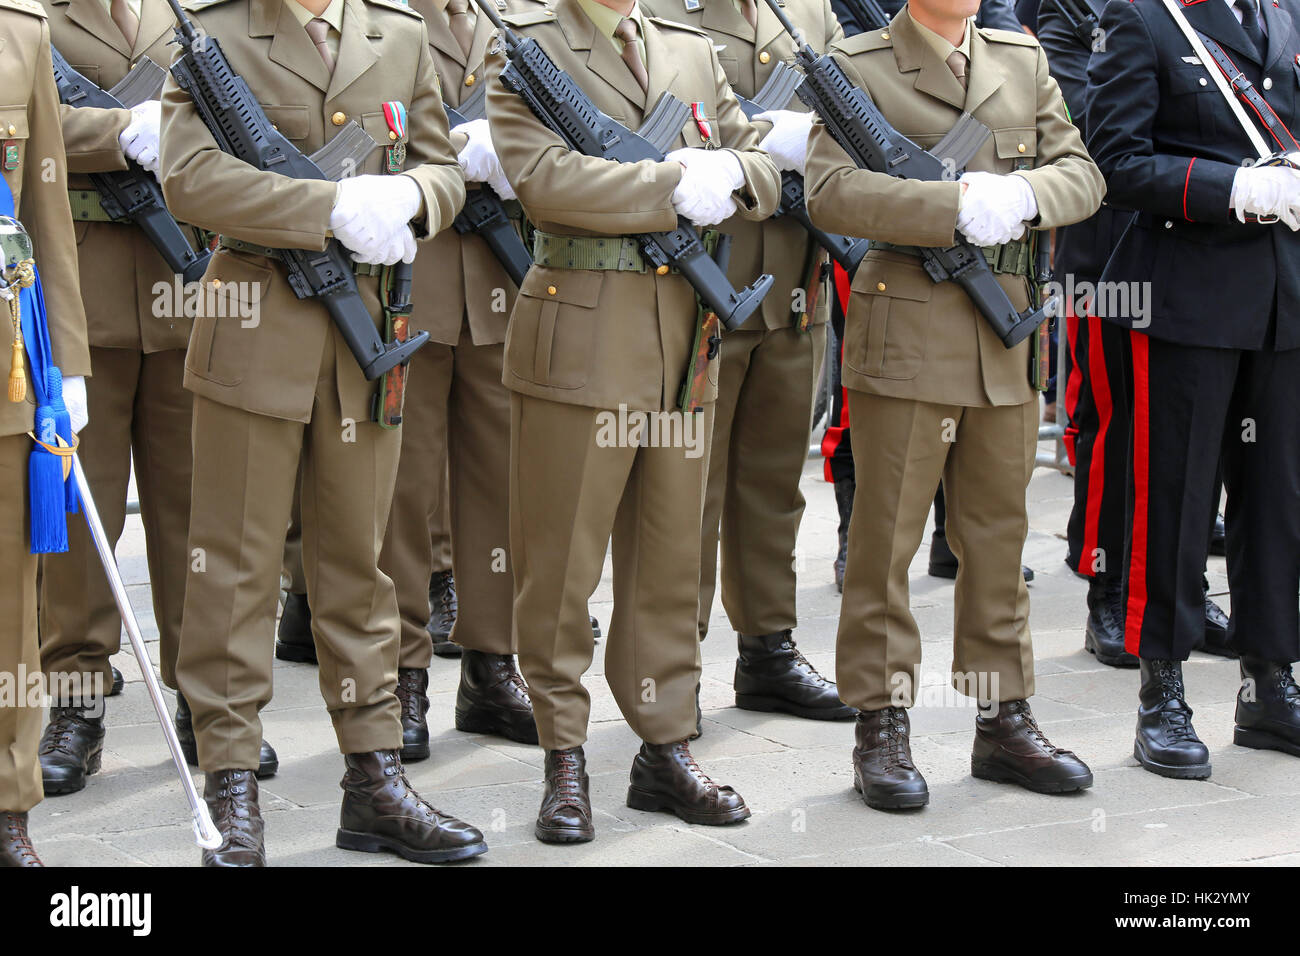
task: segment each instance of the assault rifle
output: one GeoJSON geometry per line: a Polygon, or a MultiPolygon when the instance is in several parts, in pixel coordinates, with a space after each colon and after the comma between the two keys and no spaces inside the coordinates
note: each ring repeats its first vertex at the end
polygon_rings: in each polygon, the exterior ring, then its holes
{"type": "MultiPolygon", "coordinates": [[[[690,117],[689,108],[666,92],[660,97],[639,130],[632,131],[598,109],[567,73],[559,69],[534,39],[521,37],[507,26],[490,0],[473,0],[498,29],[508,62],[499,77],[506,88],[522,97],[538,119],[565,141],[569,148],[585,155],[625,163],[651,160],[660,163],[690,117]]],[[[737,293],[716,260],[708,252],[694,227],[680,216],[675,230],[637,235],[643,256],[655,269],[674,267],[690,282],[703,302],[729,328],[738,328],[756,310],[773,284],[773,276],[763,273],[753,284],[737,293]]]]}
{"type": "Polygon", "coordinates": [[[890,23],[890,18],[875,0],[840,0],[849,11],[863,32],[885,28],[890,23]]]}
{"type": "MultiPolygon", "coordinates": [[[[453,226],[460,235],[471,233],[480,235],[484,240],[516,286],[520,286],[532,262],[531,255],[509,217],[502,200],[490,187],[484,185],[476,190],[468,190],[464,207],[453,222],[453,226]]],[[[457,108],[445,107],[450,126],[454,127],[485,116],[486,84],[479,84],[475,93],[457,108]]]]}
{"type": "MultiPolygon", "coordinates": [[[[185,14],[176,0],[167,0],[177,20],[174,41],[182,52],[169,68],[179,88],[191,97],[201,118],[221,150],[259,169],[298,179],[333,180],[353,173],[378,145],[354,120],[345,125],[329,142],[309,158],[275,128],[241,76],[234,71],[216,38],[198,30],[185,14]]],[[[428,332],[419,332],[406,341],[385,344],[359,292],[348,251],[337,239],[330,239],[322,252],[282,248],[276,252],[287,269],[290,286],[299,299],[317,299],[325,306],[367,379],[373,380],[406,361],[428,341],[428,332]]]]}
{"type": "MultiPolygon", "coordinates": [[[[785,171],[782,175],[782,190],[776,216],[787,216],[796,222],[852,276],[870,247],[869,239],[846,237],[826,232],[811,222],[806,209],[804,176],[794,171],[785,171]]],[[[751,100],[734,92],[744,114],[751,119],[762,111],[784,109],[804,77],[799,71],[785,63],[780,63],[751,100]]]]}
{"type": "MultiPolygon", "coordinates": [[[[127,220],[141,229],[171,269],[187,283],[199,281],[205,270],[211,255],[206,249],[196,251],[184,231],[167,210],[161,188],[155,176],[133,160],[127,159],[127,170],[90,173],[89,177],[100,198],[100,204],[106,214],[114,220],[127,220]]],[[[159,96],[167,72],[146,56],[116,85],[107,92],[74,69],[56,48],[51,47],[55,83],[61,103],[75,108],[126,109],[159,96]]]]}
{"type": "MultiPolygon", "coordinates": [[[[992,133],[967,112],[931,151],[926,151],[896,130],[864,91],[854,86],[831,55],[817,55],[805,42],[776,0],[765,0],[794,41],[797,61],[805,79],[795,93],[820,116],[828,131],[859,168],[903,178],[927,181],[953,181],[992,133]]],[[[1018,313],[990,267],[981,249],[961,236],[956,246],[916,248],[927,273],[934,282],[953,281],[961,286],[1007,348],[1017,345],[1052,314],[1053,303],[1018,313]]]]}

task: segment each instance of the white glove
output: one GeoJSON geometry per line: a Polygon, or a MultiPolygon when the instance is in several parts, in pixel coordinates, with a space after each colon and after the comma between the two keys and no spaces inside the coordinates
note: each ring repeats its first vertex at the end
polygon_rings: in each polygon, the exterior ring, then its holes
{"type": "Polygon", "coordinates": [[[69,413],[71,424],[71,429],[74,434],[78,433],[88,424],[89,418],[87,395],[85,380],[81,375],[63,379],[63,395],[64,403],[69,413]]]}
{"type": "Polygon", "coordinates": [[[159,169],[159,140],[161,105],[159,100],[147,100],[131,108],[132,118],[125,130],[119,136],[119,144],[126,157],[134,161],[156,176],[159,169]]]}
{"type": "Polygon", "coordinates": [[[764,120],[772,124],[772,128],[761,141],[760,147],[770,155],[779,170],[804,173],[807,151],[807,143],[814,116],[812,112],[802,113],[789,110],[771,110],[760,113],[753,117],[755,121],[764,120]]]}
{"type": "Polygon", "coordinates": [[[672,202],[677,212],[696,225],[701,227],[718,224],[737,212],[737,206],[732,193],[744,186],[743,170],[737,157],[728,150],[711,150],[700,148],[682,148],[669,153],[664,157],[667,162],[679,162],[683,167],[682,177],[672,196],[672,202]]]}
{"type": "Polygon", "coordinates": [[[966,172],[959,180],[963,187],[956,224],[959,231],[974,244],[981,246],[1000,245],[1020,237],[1025,233],[1026,221],[1038,216],[1038,206],[1032,188],[1024,178],[1016,175],[1001,175],[985,172],[966,172]]]}
{"type": "Polygon", "coordinates": [[[1246,222],[1246,214],[1252,214],[1265,221],[1281,221],[1294,232],[1300,228],[1300,170],[1285,166],[1245,167],[1238,170],[1234,177],[1230,203],[1239,221],[1246,222]]]}
{"type": "Polygon", "coordinates": [[[503,199],[515,199],[515,194],[506,178],[490,136],[489,122],[484,119],[478,119],[456,126],[453,131],[462,133],[468,137],[468,142],[457,156],[467,182],[485,183],[503,199]]]}
{"type": "Polygon", "coordinates": [[[329,227],[335,237],[354,253],[353,259],[358,262],[390,264],[402,256],[403,233],[410,233],[409,222],[419,211],[421,195],[418,185],[411,177],[403,175],[363,175],[339,180],[336,200],[330,216],[329,227]],[[394,241],[399,245],[399,253],[391,252],[394,241]]]}

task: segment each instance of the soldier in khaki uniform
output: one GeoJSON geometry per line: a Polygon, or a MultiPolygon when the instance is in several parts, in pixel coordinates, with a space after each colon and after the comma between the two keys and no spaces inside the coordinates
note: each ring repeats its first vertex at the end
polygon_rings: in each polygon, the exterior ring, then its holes
{"type": "MultiPolygon", "coordinates": [[[[849,719],[855,712],[839,700],[834,684],[820,676],[797,648],[791,632],[797,623],[794,551],[805,502],[799,486],[808,451],[814,393],[825,353],[829,303],[827,256],[796,222],[781,217],[760,223],[733,220],[724,227],[735,236],[729,272],[734,283],[745,284],[761,273],[772,273],[776,282],[759,311],[739,330],[724,333],[703,525],[699,633],[704,639],[714,601],[720,528],[722,549],[722,603],[737,634],[739,649],[734,681],[737,706],[743,709],[786,712],[814,719],[849,719]]],[[[712,38],[729,82],[742,96],[753,97],[775,68],[793,58],[793,41],[762,0],[652,0],[646,5],[659,15],[699,28],[712,38]]],[[[762,142],[780,168],[801,172],[811,115],[794,96],[788,108],[770,111],[759,129],[772,132],[762,142]]],[[[843,34],[827,0],[786,0],[785,11],[820,53],[843,34]]]]}
{"type": "MultiPolygon", "coordinates": [[[[85,315],[78,289],[76,243],[68,202],[64,144],[49,49],[49,30],[44,9],[32,0],[0,0],[0,81],[6,105],[0,107],[0,130],[6,138],[2,176],[13,198],[14,211],[31,236],[44,291],[53,357],[65,376],[64,394],[76,431],[85,424],[85,386],[81,378],[91,373],[85,315]]],[[[39,682],[35,701],[26,693],[40,672],[37,626],[37,556],[32,555],[28,516],[28,461],[34,443],[27,433],[34,427],[34,394],[27,361],[26,399],[16,403],[0,399],[0,619],[6,623],[0,634],[0,670],[11,682],[15,697],[0,703],[0,866],[41,866],[27,833],[27,812],[42,799],[41,775],[37,752],[42,716],[39,682]]],[[[12,368],[6,363],[3,376],[7,379],[12,368]]],[[[9,303],[2,302],[4,313],[9,316],[9,303]]]]}
{"type": "MultiPolygon", "coordinates": [[[[504,171],[538,232],[531,268],[511,315],[505,353],[505,382],[511,390],[511,545],[515,568],[515,622],[521,667],[533,694],[539,739],[546,752],[546,789],[535,832],[545,842],[586,841],[594,837],[582,746],[586,737],[590,698],[580,682],[595,647],[585,604],[598,582],[612,532],[615,595],[605,674],[623,715],[644,743],[633,764],[629,806],[670,811],[691,822],[718,824],[745,818],[750,813],[737,793],[713,783],[696,765],[685,743],[695,726],[695,693],[700,673],[696,624],[705,461],[715,386],[702,411],[682,415],[674,410],[698,326],[696,296],[685,278],[641,267],[638,243],[627,232],[674,229],[680,211],[697,223],[714,224],[737,212],[747,219],[764,220],[774,210],[780,179],[734,99],[708,37],[690,28],[654,19],[623,0],[560,0],[549,10],[506,19],[541,46],[602,110],[634,129],[664,90],[699,108],[701,122],[688,122],[665,162],[626,165],[573,153],[495,78],[489,88],[488,113],[504,171]],[[616,420],[635,412],[676,416],[679,440],[639,445],[631,430],[621,433],[616,420]],[[602,268],[570,268],[573,255],[602,268]],[[611,263],[600,251],[612,245],[619,251],[611,263]]],[[[488,72],[495,77],[505,61],[492,53],[488,72]]]]}
{"type": "MultiPolygon", "coordinates": [[[[164,684],[175,689],[175,663],[183,610],[191,477],[191,400],[182,383],[191,321],[173,294],[175,275],[143,232],[131,224],[110,221],[89,178],[74,174],[69,182],[94,375],[87,392],[95,423],[83,436],[79,453],[110,541],[121,537],[132,462],[137,476],[164,684]]],[[[108,661],[120,648],[121,620],[84,521],[69,526],[69,552],[44,558],[41,591],[42,666],[53,679],[78,673],[85,688],[95,676],[119,689],[121,680],[108,661]]],[[[75,69],[107,90],[144,57],[166,66],[174,19],[164,0],[49,0],[51,41],[75,69]]],[[[130,111],[63,107],[64,135],[71,174],[125,170],[124,142],[157,158],[157,102],[130,111]]],[[[56,699],[40,748],[45,794],[78,792],[98,766],[104,738],[102,702],[60,699],[56,699]]],[[[177,731],[194,761],[192,730],[185,699],[178,696],[177,731]]],[[[275,772],[275,752],[265,746],[259,769],[264,775],[275,772]]]]}
{"type": "MultiPolygon", "coordinates": [[[[402,644],[398,688],[403,707],[404,757],[418,759],[429,756],[426,686],[434,648],[428,631],[434,551],[429,528],[444,507],[440,490],[445,482],[458,610],[453,639],[463,650],[454,722],[460,731],[496,734],[525,744],[538,742],[528,692],[515,666],[512,626],[513,577],[509,557],[509,393],[502,383],[502,361],[507,321],[517,290],[483,239],[447,228],[423,247],[417,260],[412,328],[428,330],[433,341],[413,359],[396,493],[380,566],[393,579],[402,620],[402,644]]],[[[471,0],[413,0],[411,8],[425,17],[432,56],[446,103],[457,107],[483,80],[484,59],[494,30],[489,18],[477,15],[471,0]]],[[[485,120],[452,131],[452,142],[464,159],[471,135],[487,136],[485,120]]],[[[515,0],[514,10],[543,10],[543,0],[515,0]]],[[[469,188],[492,188],[472,182],[469,188]]]]}
{"type": "Polygon", "coordinates": [[[307,6],[295,0],[213,0],[193,4],[195,25],[216,38],[280,132],[305,152],[315,151],[353,118],[381,145],[354,176],[334,182],[293,179],[255,168],[218,150],[191,100],[170,79],[164,92],[162,158],[164,191],[177,215],[223,236],[205,280],[259,310],[255,323],[198,315],[187,356],[185,385],[194,393],[194,479],[190,534],[191,562],[177,672],[192,710],[207,798],[225,842],[203,856],[206,865],[265,865],[256,779],[261,708],[271,697],[272,632],[286,531],[300,463],[304,563],[320,663],[320,684],[347,767],[338,844],[351,850],[392,850],[419,863],[458,859],[486,850],[479,831],[438,813],[408,786],[398,754],[402,734],[395,688],[400,628],[391,581],[377,567],[396,471],[401,433],[370,422],[377,383],[367,382],[322,304],[294,296],[273,248],[323,249],[331,232],[353,252],[361,295],[378,324],[381,313],[376,266],[415,258],[414,235],[434,235],[451,222],[464,198],[421,17],[388,0],[332,0],[307,6]],[[384,103],[402,102],[408,114],[399,134],[385,117],[384,103]],[[401,174],[381,175],[391,158],[401,174]]]}
{"type": "Polygon", "coordinates": [[[997,278],[1019,311],[1030,303],[1029,256],[1017,248],[1031,234],[1082,220],[1098,209],[1105,186],[1072,124],[1038,43],[1024,34],[973,28],[977,0],[911,0],[885,30],[870,31],[837,44],[833,53],[852,82],[868,92],[890,123],[922,146],[932,146],[968,110],[993,132],[958,181],[917,182],[857,169],[819,121],[813,125],[807,165],[809,212],[822,228],[878,241],[854,277],[846,326],[843,377],[849,395],[858,488],[870,497],[853,509],[837,651],[837,675],[841,698],[859,708],[854,782],[869,806],[891,809],[922,806],[929,800],[925,782],[910,760],[907,713],[920,675],[921,641],[908,601],[908,566],[919,545],[935,486],[943,478],[948,506],[948,532],[960,564],[956,587],[953,687],[981,703],[971,770],[978,777],[1009,781],[1043,793],[1090,787],[1092,775],[1079,759],[1048,744],[1024,700],[1033,694],[1033,657],[1028,626],[1029,600],[1019,561],[1028,526],[1025,492],[1034,464],[1038,422],[1036,395],[1028,380],[1029,342],[1007,350],[956,283],[933,283],[921,266],[915,246],[950,246],[960,234],[980,246],[1008,245],[999,260],[1022,264],[997,278]],[[979,560],[963,560],[978,541],[979,560]]]}

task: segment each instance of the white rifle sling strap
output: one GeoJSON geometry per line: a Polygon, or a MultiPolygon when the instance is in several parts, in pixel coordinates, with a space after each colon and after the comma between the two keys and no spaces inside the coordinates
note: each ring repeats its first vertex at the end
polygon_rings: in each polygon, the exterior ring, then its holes
{"type": "Polygon", "coordinates": [[[1176,0],[1161,0],[1171,17],[1187,39],[1196,55],[1206,69],[1256,151],[1260,159],[1266,159],[1274,155],[1265,140],[1245,111],[1222,71],[1200,37],[1186,18],[1176,0]]]}

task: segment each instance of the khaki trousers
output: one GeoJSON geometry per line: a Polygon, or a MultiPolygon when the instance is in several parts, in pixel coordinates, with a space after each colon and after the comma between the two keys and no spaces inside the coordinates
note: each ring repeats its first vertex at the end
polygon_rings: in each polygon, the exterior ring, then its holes
{"type": "MultiPolygon", "coordinates": [[[[79,455],[108,538],[115,544],[123,531],[130,473],[134,462],[144,530],[152,600],[160,639],[159,658],[163,682],[175,688],[175,666],[184,601],[192,461],[191,447],[192,397],[183,387],[185,350],[175,349],[145,354],[133,349],[91,347],[93,375],[86,380],[90,422],[81,433],[79,455]]],[[[107,688],[111,683],[110,657],[121,649],[122,621],[85,521],[79,516],[68,517],[69,551],[42,558],[40,624],[42,669],[56,678],[77,673],[83,681],[99,675],[107,688]]]]}
{"type": "MultiPolygon", "coordinates": [[[[325,349],[310,423],[304,424],[251,413],[194,397],[194,478],[190,533],[191,559],[177,672],[181,689],[192,707],[201,768],[207,771],[256,768],[262,732],[258,712],[271,699],[273,638],[278,578],[300,462],[303,566],[313,613],[313,631],[319,659],[319,684],[343,754],[401,747],[401,730],[395,688],[400,630],[392,583],[377,567],[390,506],[400,444],[400,431],[341,419],[333,345],[325,349]]],[[[352,362],[345,352],[336,361],[352,362]]]]}
{"type": "Polygon", "coordinates": [[[432,663],[432,645],[426,626],[430,617],[429,586],[439,545],[431,535],[449,513],[451,553],[459,609],[451,640],[469,649],[494,654],[513,654],[512,619],[513,579],[509,559],[509,393],[502,384],[503,344],[474,346],[467,322],[455,347],[432,343],[417,352],[410,365],[403,415],[401,455],[391,516],[379,565],[394,582],[401,619],[401,667],[423,669],[432,663]]]}
{"type": "MultiPolygon", "coordinates": [[[[24,813],[41,801],[43,794],[41,773],[37,755],[43,720],[44,692],[40,682],[40,657],[37,635],[37,602],[36,583],[38,558],[30,553],[29,525],[27,512],[28,460],[33,441],[24,434],[0,437],[0,619],[5,623],[0,633],[0,810],[24,813]]],[[[81,520],[80,515],[71,515],[68,524],[81,520]]]]}
{"type": "Polygon", "coordinates": [[[969,696],[1000,701],[1030,697],[1034,689],[1034,664],[1029,628],[1029,597],[1020,566],[1027,531],[1026,488],[1034,467],[1038,425],[1036,402],[1000,407],[958,407],[884,397],[851,390],[849,396],[857,487],[849,533],[849,547],[838,636],[836,679],[842,701],[863,710],[913,705],[921,664],[921,636],[910,610],[908,568],[919,547],[936,486],[942,477],[947,508],[947,538],[960,563],[955,592],[953,687],[969,696]]]}
{"type": "Polygon", "coordinates": [[[823,323],[802,334],[794,329],[725,332],[719,372],[719,390],[709,464],[701,547],[699,636],[706,637],[716,586],[719,536],[721,540],[722,601],[733,629],[744,635],[773,634],[797,626],[794,551],[806,500],[798,487],[808,455],[814,394],[826,347],[826,327],[823,323]]]}
{"type": "Polygon", "coordinates": [[[600,578],[612,534],[614,601],[605,656],[606,679],[627,722],[643,741],[659,744],[682,740],[693,732],[700,667],[696,627],[700,560],[698,546],[706,467],[704,456],[712,426],[712,406],[693,417],[699,457],[690,457],[683,447],[644,447],[604,440],[610,418],[618,413],[511,394],[511,550],[515,565],[515,620],[520,668],[530,688],[541,747],[562,750],[585,743],[591,699],[580,680],[593,661],[594,641],[586,605],[600,578]]]}

